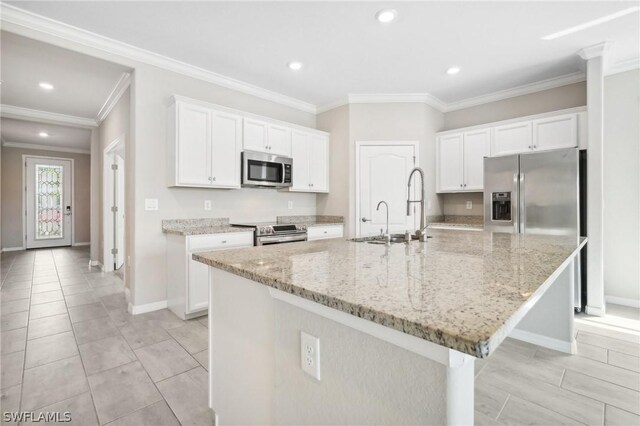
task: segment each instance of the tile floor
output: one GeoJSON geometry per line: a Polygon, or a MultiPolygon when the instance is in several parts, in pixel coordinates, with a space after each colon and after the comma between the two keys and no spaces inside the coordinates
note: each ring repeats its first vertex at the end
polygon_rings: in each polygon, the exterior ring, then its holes
{"type": "MultiPolygon", "coordinates": [[[[1,302],[1,373],[0,382],[2,411],[71,411],[74,425],[208,425],[213,423],[207,408],[207,341],[206,318],[183,322],[166,310],[135,316],[127,314],[122,279],[114,274],[105,274],[88,267],[87,249],[56,249],[2,254],[0,258],[1,302]]],[[[490,359],[476,362],[476,425],[537,424],[640,425],[640,310],[611,306],[605,319],[579,315],[576,326],[579,355],[569,356],[508,338],[490,359]]]]}
{"type": "Polygon", "coordinates": [[[134,316],[127,313],[122,279],[114,273],[106,274],[87,266],[89,259],[87,249],[60,249],[2,253],[0,258],[1,300],[0,386],[2,411],[72,412],[72,425],[213,425],[207,406],[207,339],[206,318],[183,322],[167,310],[134,316]]]}

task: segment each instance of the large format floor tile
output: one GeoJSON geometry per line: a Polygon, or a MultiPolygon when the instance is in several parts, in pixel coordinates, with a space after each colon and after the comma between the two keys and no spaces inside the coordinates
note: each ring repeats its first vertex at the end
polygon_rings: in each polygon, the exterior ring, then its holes
{"type": "Polygon", "coordinates": [[[184,372],[194,368],[199,365],[197,361],[174,340],[168,340],[137,349],[135,353],[153,380],[157,382],[184,372]]]}
{"type": "Polygon", "coordinates": [[[82,344],[103,339],[107,337],[117,336],[121,335],[119,331],[108,318],[100,318],[74,323],[73,328],[75,332],[75,336],[78,344],[82,344]]]}
{"type": "MultiPolygon", "coordinates": [[[[39,409],[35,410],[36,414],[43,413],[68,413],[71,421],[55,422],[46,422],[47,426],[59,425],[98,426],[98,422],[92,399],[90,392],[87,392],[39,409]]],[[[27,422],[20,425],[41,425],[43,422],[27,422]]]]}
{"type": "Polygon", "coordinates": [[[86,372],[89,375],[93,374],[136,361],[136,357],[133,351],[129,347],[124,339],[119,336],[108,337],[103,339],[80,345],[79,349],[83,360],[86,372]]]}
{"type": "Polygon", "coordinates": [[[164,399],[118,419],[108,424],[108,426],[180,426],[180,424],[164,399]]]}
{"type": "Polygon", "coordinates": [[[208,396],[208,374],[201,366],[194,369],[157,383],[158,388],[182,425],[214,425],[214,419],[212,414],[208,407],[207,394],[208,396]]]}
{"type": "Polygon", "coordinates": [[[71,331],[72,329],[70,320],[68,314],[64,312],[64,314],[57,315],[36,319],[29,320],[28,335],[28,339],[30,340],[61,333],[71,331]]]}

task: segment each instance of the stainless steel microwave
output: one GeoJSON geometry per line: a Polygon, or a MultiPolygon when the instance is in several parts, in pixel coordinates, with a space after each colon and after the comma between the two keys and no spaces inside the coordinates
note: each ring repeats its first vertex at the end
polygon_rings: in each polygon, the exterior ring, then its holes
{"type": "Polygon", "coordinates": [[[251,151],[244,151],[242,154],[242,187],[274,187],[279,188],[292,186],[292,164],[293,162],[291,158],[270,154],[251,151]]]}

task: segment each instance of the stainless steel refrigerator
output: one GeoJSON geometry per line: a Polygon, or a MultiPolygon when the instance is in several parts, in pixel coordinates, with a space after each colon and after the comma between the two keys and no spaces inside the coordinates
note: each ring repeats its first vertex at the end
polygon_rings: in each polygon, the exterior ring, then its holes
{"type": "MultiPolygon", "coordinates": [[[[487,158],[484,159],[484,229],[491,232],[556,235],[580,236],[580,184],[580,171],[581,157],[577,148],[487,158]]],[[[582,306],[582,276],[579,258],[576,263],[577,283],[575,291],[575,306],[578,311],[582,306]]]]}

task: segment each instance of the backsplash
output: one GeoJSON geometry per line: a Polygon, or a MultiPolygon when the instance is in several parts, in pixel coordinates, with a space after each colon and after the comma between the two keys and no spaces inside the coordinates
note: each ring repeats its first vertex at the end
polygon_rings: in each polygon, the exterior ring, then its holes
{"type": "Polygon", "coordinates": [[[441,195],[442,199],[443,209],[444,216],[483,216],[483,192],[478,192],[476,193],[457,193],[443,194],[441,195]],[[472,205],[472,209],[467,209],[466,206],[467,201],[471,201],[472,205]]]}

